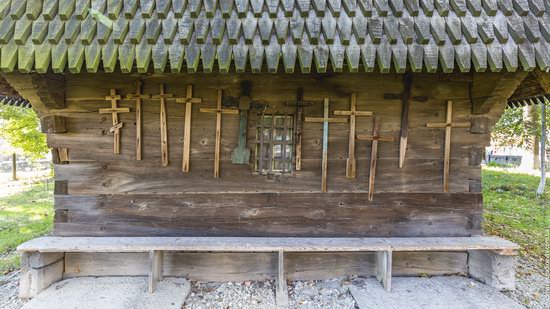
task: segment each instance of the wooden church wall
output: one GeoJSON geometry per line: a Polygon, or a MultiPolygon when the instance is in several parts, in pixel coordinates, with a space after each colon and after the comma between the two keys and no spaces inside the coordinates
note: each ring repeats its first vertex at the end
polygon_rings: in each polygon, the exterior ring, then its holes
{"type": "MultiPolygon", "coordinates": [[[[278,236],[461,236],[481,233],[480,157],[489,139],[488,130],[453,128],[451,147],[450,193],[443,193],[443,161],[444,129],[427,128],[426,123],[445,122],[447,100],[453,100],[453,122],[476,122],[480,116],[472,116],[469,83],[464,81],[441,81],[438,75],[414,75],[412,96],[427,96],[427,102],[411,102],[408,149],[404,167],[398,168],[398,146],[401,116],[401,101],[384,99],[384,93],[400,93],[403,89],[403,75],[353,74],[332,74],[220,75],[216,74],[172,75],[121,75],[117,74],[65,75],[67,108],[52,112],[65,119],[66,133],[48,134],[48,145],[58,150],[68,149],[64,164],[56,164],[55,171],[57,183],[55,199],[56,215],[54,234],[65,236],[105,236],[112,235],[145,236],[161,235],[278,236]],[[395,142],[380,142],[379,147],[374,199],[368,200],[368,184],[371,141],[356,141],[357,178],[346,179],[349,123],[330,123],[328,148],[328,193],[321,193],[322,123],[303,123],[302,170],[283,177],[267,177],[254,174],[251,165],[235,165],[231,163],[231,153],[237,142],[239,115],[223,115],[220,179],[213,178],[216,115],[199,112],[202,107],[215,108],[218,89],[223,89],[224,95],[238,97],[242,80],[252,80],[252,100],[265,100],[274,107],[265,112],[293,113],[295,108],[285,106],[285,102],[296,99],[297,87],[303,87],[305,100],[314,101],[314,105],[303,108],[305,117],[322,117],[324,97],[330,98],[330,115],[334,118],[333,110],[350,110],[350,93],[357,93],[357,109],[371,111],[381,118],[381,135],[395,137],[395,142]],[[143,94],[159,95],[159,84],[164,83],[167,93],[184,98],[187,85],[193,85],[193,97],[202,98],[202,103],[193,104],[190,172],[181,172],[184,129],[184,105],[167,100],[169,166],[161,167],[159,100],[142,100],[143,160],[135,161],[135,100],[121,100],[118,106],[131,108],[131,113],[118,114],[124,125],[121,130],[120,155],[113,154],[113,143],[111,114],[98,114],[99,109],[111,107],[104,98],[113,87],[123,97],[134,92],[137,79],[143,82],[143,94]]],[[[357,117],[356,134],[372,134],[373,117],[357,117]]],[[[249,147],[254,148],[255,128],[248,128],[249,147]]],[[[249,115],[249,127],[254,125],[258,111],[252,110],[249,115]]],[[[494,113],[481,117],[495,118],[494,113]]]]}

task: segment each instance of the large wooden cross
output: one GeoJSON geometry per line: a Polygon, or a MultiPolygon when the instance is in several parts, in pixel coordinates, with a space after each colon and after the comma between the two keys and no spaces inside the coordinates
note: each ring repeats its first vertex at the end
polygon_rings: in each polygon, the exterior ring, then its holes
{"type": "Polygon", "coordinates": [[[193,98],[193,85],[187,85],[186,94],[186,98],[177,98],[176,101],[178,103],[185,103],[185,117],[184,132],[183,151],[182,172],[189,172],[190,164],[190,155],[191,133],[192,109],[192,103],[202,103],[202,99],[198,98],[193,98]]]}
{"type": "Polygon", "coordinates": [[[168,136],[167,127],[166,104],[166,98],[172,98],[174,94],[166,94],[165,91],[164,84],[160,84],[159,88],[160,90],[159,95],[155,95],[151,97],[151,99],[160,101],[160,115],[161,149],[161,162],[162,166],[168,166],[169,161],[168,136]]]}
{"type": "Polygon", "coordinates": [[[385,94],[384,98],[388,100],[402,100],[402,108],[401,129],[400,133],[399,156],[399,168],[403,167],[406,154],[408,139],[409,111],[410,105],[410,101],[425,102],[429,99],[424,96],[411,96],[412,78],[411,74],[404,74],[404,89],[402,93],[398,94],[385,94]]]}
{"type": "Polygon", "coordinates": [[[322,144],[323,142],[322,163],[322,179],[321,192],[327,192],[327,181],[328,159],[328,147],[329,125],[330,122],[341,123],[347,122],[347,119],[343,118],[329,118],[329,99],[325,97],[324,102],[324,109],[323,118],[309,117],[305,117],[305,122],[323,123],[323,137],[322,144]]]}
{"type": "Polygon", "coordinates": [[[449,174],[450,168],[451,146],[451,133],[453,127],[458,128],[470,128],[471,124],[470,122],[464,122],[452,123],[452,100],[447,101],[446,122],[442,123],[428,123],[425,125],[429,128],[445,128],[444,160],[443,186],[444,192],[449,192],[449,174]]]}
{"type": "Polygon", "coordinates": [[[357,97],[354,92],[351,96],[350,104],[351,106],[349,111],[345,111],[339,110],[334,111],[334,115],[349,116],[350,118],[349,140],[348,147],[348,157],[346,167],[346,178],[352,179],[356,177],[356,170],[355,147],[355,142],[356,120],[356,116],[372,116],[374,112],[368,111],[358,111],[356,108],[356,103],[357,97]]]}
{"type": "Polygon", "coordinates": [[[216,136],[215,145],[214,168],[214,178],[219,178],[220,174],[220,158],[221,140],[222,118],[222,114],[239,115],[239,110],[233,109],[222,109],[222,102],[223,94],[222,90],[218,90],[217,104],[215,108],[200,108],[200,112],[207,113],[216,113],[216,136]]]}
{"type": "Polygon", "coordinates": [[[126,113],[130,112],[129,108],[121,108],[117,106],[119,100],[121,100],[121,96],[116,94],[116,89],[110,89],[110,95],[105,97],[105,101],[106,100],[111,102],[111,108],[104,108],[99,110],[99,113],[103,114],[104,113],[110,113],[112,116],[112,122],[113,126],[110,128],[110,132],[114,134],[114,139],[113,148],[114,154],[120,154],[120,130],[123,126],[123,122],[119,122],[118,113],[126,113]]]}
{"type": "Polygon", "coordinates": [[[372,141],[371,155],[370,162],[369,177],[368,200],[372,201],[373,199],[375,183],[376,168],[378,151],[378,141],[385,141],[390,142],[394,141],[394,137],[381,137],[380,132],[381,122],[380,117],[375,117],[373,125],[373,135],[358,135],[357,138],[359,140],[363,140],[372,141]]]}
{"type": "Polygon", "coordinates": [[[142,103],[142,99],[149,99],[150,95],[141,93],[142,84],[139,80],[135,83],[136,87],[136,93],[129,93],[126,97],[127,100],[135,100],[136,131],[136,160],[142,160],[142,109],[141,111],[142,103]]]}

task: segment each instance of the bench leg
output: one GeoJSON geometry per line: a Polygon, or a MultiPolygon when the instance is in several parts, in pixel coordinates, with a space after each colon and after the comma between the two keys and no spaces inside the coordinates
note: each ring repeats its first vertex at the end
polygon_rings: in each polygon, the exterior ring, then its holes
{"type": "Polygon", "coordinates": [[[278,256],[278,274],[276,286],[276,298],[277,308],[289,308],[288,292],[286,278],[284,271],[284,255],[283,251],[279,251],[278,256]]]}
{"type": "Polygon", "coordinates": [[[378,251],[376,258],[376,270],[377,278],[383,285],[386,291],[391,291],[391,287],[392,265],[392,251],[378,251]]]}
{"type": "Polygon", "coordinates": [[[64,267],[64,253],[51,253],[29,252],[23,252],[21,258],[21,270],[20,279],[19,298],[30,298],[34,297],[47,288],[52,284],[61,280],[63,275],[64,267]]]}
{"type": "Polygon", "coordinates": [[[473,250],[468,252],[468,264],[470,277],[474,278],[499,290],[515,290],[515,261],[514,256],[508,255],[502,255],[492,251],[484,250],[473,250]]]}
{"type": "Polygon", "coordinates": [[[149,251],[150,268],[149,275],[149,282],[148,289],[149,293],[153,293],[155,290],[158,282],[163,279],[163,251],[149,251]]]}

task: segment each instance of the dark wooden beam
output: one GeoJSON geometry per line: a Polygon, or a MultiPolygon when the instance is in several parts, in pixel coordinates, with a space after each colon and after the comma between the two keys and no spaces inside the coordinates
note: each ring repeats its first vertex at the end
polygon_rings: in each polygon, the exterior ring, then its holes
{"type": "Polygon", "coordinates": [[[51,73],[43,74],[34,74],[11,73],[2,75],[15,90],[16,90],[19,95],[27,100],[33,105],[33,109],[41,116],[49,113],[49,109],[62,109],[66,107],[65,96],[66,89],[65,84],[65,78],[63,75],[51,73]]]}
{"type": "Polygon", "coordinates": [[[500,103],[505,103],[512,94],[527,75],[527,72],[516,72],[512,73],[476,73],[470,89],[470,99],[472,103],[472,114],[488,114],[494,105],[500,103]]]}
{"type": "Polygon", "coordinates": [[[65,117],[54,115],[50,115],[43,117],[41,120],[41,132],[44,133],[66,133],[67,129],[65,123],[65,117]]]}

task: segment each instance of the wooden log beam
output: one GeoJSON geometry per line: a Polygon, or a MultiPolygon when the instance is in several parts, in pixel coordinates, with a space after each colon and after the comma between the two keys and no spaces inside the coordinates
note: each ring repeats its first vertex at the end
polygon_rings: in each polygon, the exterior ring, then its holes
{"type": "Polygon", "coordinates": [[[495,104],[502,103],[503,108],[507,101],[512,95],[516,89],[527,75],[527,72],[515,72],[511,73],[475,73],[470,92],[470,99],[472,103],[472,114],[485,114],[489,112],[495,104]]]}
{"type": "Polygon", "coordinates": [[[44,117],[41,119],[41,132],[44,133],[51,133],[55,134],[62,133],[66,133],[67,131],[66,125],[65,122],[65,117],[53,115],[49,115],[44,117]]]}
{"type": "Polygon", "coordinates": [[[531,74],[534,74],[536,78],[539,82],[546,94],[550,94],[550,73],[546,72],[538,71],[536,71],[531,74]]]}
{"type": "Polygon", "coordinates": [[[66,107],[65,94],[65,78],[63,75],[51,73],[43,74],[33,74],[10,73],[2,75],[8,82],[21,96],[29,101],[33,105],[33,109],[37,111],[40,114],[48,113],[48,110],[53,109],[62,109],[66,107]]]}

